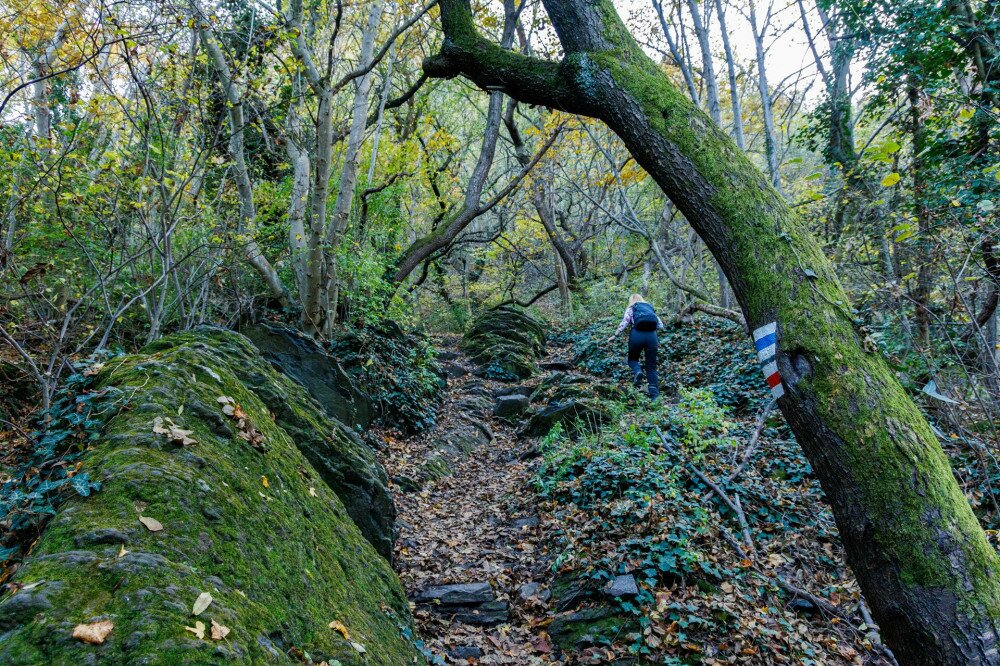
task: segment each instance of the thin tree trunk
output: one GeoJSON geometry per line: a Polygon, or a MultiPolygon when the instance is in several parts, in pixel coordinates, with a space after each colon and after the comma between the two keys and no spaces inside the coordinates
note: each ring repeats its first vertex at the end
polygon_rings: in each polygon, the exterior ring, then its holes
{"type": "Polygon", "coordinates": [[[914,295],[915,309],[916,343],[920,349],[927,350],[930,344],[930,325],[931,321],[930,302],[930,295],[932,287],[932,244],[929,214],[925,198],[926,189],[923,152],[926,145],[926,134],[919,108],[919,92],[915,86],[909,86],[908,93],[911,116],[910,128],[912,139],[913,208],[917,223],[917,242],[914,255],[916,274],[914,295]]]}
{"type": "Polygon", "coordinates": [[[698,0],[687,0],[688,7],[691,14],[696,36],[700,47],[702,62],[702,78],[705,84],[706,99],[709,115],[721,128],[721,109],[718,90],[718,85],[715,73],[710,43],[708,26],[703,20],[698,5],[698,0]]]}
{"type": "Polygon", "coordinates": [[[440,0],[441,18],[446,37],[439,55],[424,62],[428,75],[443,77],[461,75],[490,90],[501,90],[525,103],[554,106],[565,111],[599,118],[609,125],[700,234],[726,272],[752,331],[775,324],[775,362],[782,378],[779,405],[820,480],[835,515],[848,560],[891,648],[905,664],[996,663],[1000,610],[1000,559],[976,520],[927,421],[908,396],[883,358],[866,347],[834,268],[818,244],[781,195],[717,126],[686,99],[631,37],[609,0],[543,0],[567,57],[559,64],[507,52],[478,35],[467,0],[440,0]]]}
{"type": "Polygon", "coordinates": [[[230,127],[229,153],[234,163],[232,168],[240,201],[239,218],[236,241],[239,245],[245,258],[263,280],[271,295],[286,309],[290,306],[285,289],[276,271],[261,251],[253,235],[256,214],[251,181],[245,155],[244,134],[245,120],[242,93],[233,77],[227,61],[219,46],[209,33],[207,23],[197,11],[194,20],[198,22],[201,39],[214,66],[227,101],[230,127]]]}
{"type": "Polygon", "coordinates": [[[745,150],[745,140],[742,116],[742,112],[736,70],[735,58],[730,43],[726,21],[723,0],[716,0],[717,11],[726,59],[733,120],[733,137],[740,150],[745,150]]]}
{"type": "MultiPolygon", "coordinates": [[[[328,310],[325,314],[325,332],[329,335],[335,322],[339,295],[339,285],[337,273],[337,253],[341,239],[348,225],[353,202],[361,148],[367,123],[369,95],[372,75],[370,71],[358,79],[352,109],[352,122],[347,142],[335,206],[326,234],[326,296],[328,310]]],[[[375,40],[385,0],[374,0],[370,8],[366,25],[362,34],[359,67],[368,65],[373,57],[375,40]]]]}
{"type": "Polygon", "coordinates": [[[758,88],[761,102],[764,131],[766,163],[772,186],[780,193],[782,192],[774,124],[771,95],[767,78],[764,45],[763,41],[765,36],[764,29],[758,27],[758,21],[754,1],[750,0],[749,5],[749,16],[754,39],[757,69],[758,88]]]}

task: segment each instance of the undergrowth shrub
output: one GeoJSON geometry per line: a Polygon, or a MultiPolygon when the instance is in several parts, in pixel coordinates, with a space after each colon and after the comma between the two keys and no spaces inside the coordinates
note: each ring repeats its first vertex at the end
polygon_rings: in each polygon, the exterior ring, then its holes
{"type": "Polygon", "coordinates": [[[445,381],[435,357],[435,348],[425,336],[405,332],[393,322],[386,320],[376,326],[348,331],[330,343],[331,350],[347,372],[353,376],[372,398],[378,422],[408,434],[426,430],[435,424],[445,381]]]}
{"type": "Polygon", "coordinates": [[[73,495],[88,496],[101,488],[101,482],[91,479],[87,472],[79,472],[77,461],[90,444],[101,436],[104,424],[123,407],[126,401],[121,391],[112,387],[94,390],[94,377],[104,364],[94,357],[76,365],[76,372],[69,376],[60,390],[56,393],[48,410],[40,414],[36,420],[37,429],[29,434],[32,441],[30,454],[0,488],[0,562],[7,562],[18,557],[35,539],[46,522],[66,498],[73,495]]]}

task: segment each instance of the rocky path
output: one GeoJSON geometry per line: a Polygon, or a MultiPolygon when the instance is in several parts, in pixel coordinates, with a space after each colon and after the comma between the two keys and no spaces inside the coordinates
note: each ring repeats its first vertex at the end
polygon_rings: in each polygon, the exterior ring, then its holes
{"type": "MultiPolygon", "coordinates": [[[[474,377],[474,364],[458,350],[458,339],[442,339],[440,356],[450,377],[438,424],[429,433],[410,439],[390,439],[383,461],[393,482],[398,514],[399,536],[396,547],[396,567],[410,597],[421,634],[431,652],[448,663],[509,664],[549,663],[552,649],[542,631],[545,624],[549,556],[544,522],[540,522],[530,483],[534,462],[530,454],[531,440],[518,440],[513,426],[493,416],[497,394],[512,390],[511,386],[474,377]]],[[[508,409],[518,410],[517,399],[506,400],[508,409]]]]}

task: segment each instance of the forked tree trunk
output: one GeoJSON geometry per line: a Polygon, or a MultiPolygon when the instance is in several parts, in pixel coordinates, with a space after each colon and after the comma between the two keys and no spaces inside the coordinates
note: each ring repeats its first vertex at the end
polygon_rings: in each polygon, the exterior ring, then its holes
{"type": "Polygon", "coordinates": [[[467,0],[440,0],[445,37],[440,54],[424,63],[427,74],[440,77],[465,76],[484,88],[503,91],[516,99],[602,119],[611,127],[699,233],[726,272],[751,329],[777,322],[777,361],[786,394],[778,402],[820,480],[833,509],[852,569],[890,646],[904,664],[991,664],[1000,662],[995,645],[1000,616],[1000,560],[976,520],[929,425],[882,358],[855,327],[847,298],[822,250],[769,181],[710,119],[692,104],[633,40],[609,0],[543,0],[567,55],[562,62],[548,62],[508,52],[479,36],[467,0]]]}

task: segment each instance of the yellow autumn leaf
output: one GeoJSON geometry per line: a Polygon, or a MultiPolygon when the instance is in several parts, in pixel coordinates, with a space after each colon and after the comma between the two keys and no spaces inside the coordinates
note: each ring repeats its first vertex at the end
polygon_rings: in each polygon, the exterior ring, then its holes
{"type": "Polygon", "coordinates": [[[269,488],[269,482],[267,477],[266,475],[261,477],[261,481],[264,488],[269,488]]]}
{"type": "Polygon", "coordinates": [[[329,628],[333,629],[337,631],[343,636],[345,640],[350,640],[350,635],[348,629],[341,621],[335,620],[329,623],[329,628]]]}
{"type": "Polygon", "coordinates": [[[207,592],[202,592],[195,601],[192,608],[192,615],[200,615],[213,601],[211,594],[207,592]]]}
{"type": "Polygon", "coordinates": [[[894,185],[899,182],[900,178],[900,174],[896,172],[892,172],[884,177],[881,181],[881,185],[886,187],[890,187],[894,185]]]}
{"type": "Polygon", "coordinates": [[[148,530],[152,532],[156,532],[160,531],[164,529],[162,524],[157,520],[153,518],[145,516],[140,516],[139,519],[142,524],[147,527],[148,530]]]}

